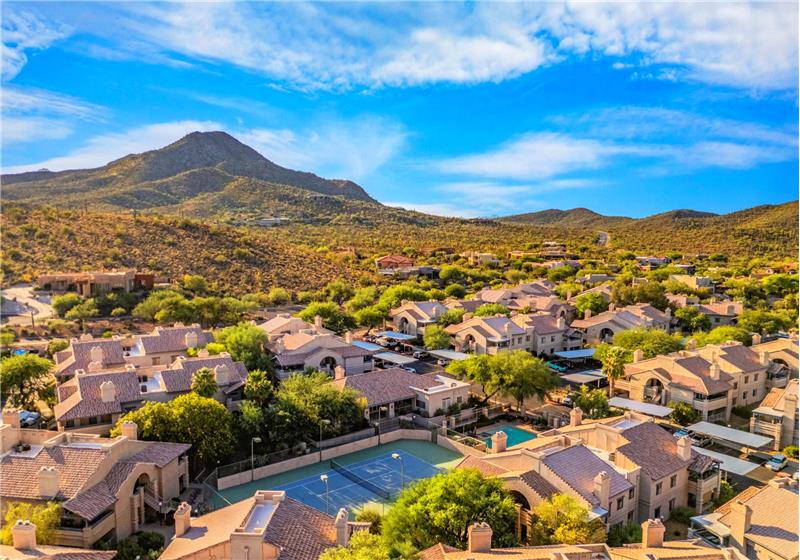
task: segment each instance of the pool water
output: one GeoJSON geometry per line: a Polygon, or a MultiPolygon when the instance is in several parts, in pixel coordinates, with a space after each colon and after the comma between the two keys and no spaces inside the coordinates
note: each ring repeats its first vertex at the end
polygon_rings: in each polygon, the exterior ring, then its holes
{"type": "Polygon", "coordinates": [[[487,448],[491,448],[491,437],[495,432],[503,431],[507,437],[506,447],[511,447],[536,438],[536,434],[526,430],[513,426],[502,426],[504,427],[495,428],[481,432],[478,436],[486,443],[487,448]]]}

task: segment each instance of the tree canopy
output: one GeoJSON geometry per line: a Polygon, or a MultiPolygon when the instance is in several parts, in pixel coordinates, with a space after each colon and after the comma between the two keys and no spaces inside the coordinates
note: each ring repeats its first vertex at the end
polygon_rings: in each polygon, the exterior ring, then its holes
{"type": "Polygon", "coordinates": [[[594,292],[578,295],[575,301],[575,305],[579,316],[582,317],[587,309],[591,310],[594,315],[606,311],[610,305],[601,294],[594,292]]]}
{"type": "Polygon", "coordinates": [[[265,351],[265,346],[268,340],[267,333],[251,323],[241,323],[224,329],[214,332],[214,337],[217,342],[223,344],[234,360],[242,362],[248,370],[257,369],[271,370],[273,364],[265,351]]]}
{"type": "Polygon", "coordinates": [[[493,529],[493,547],[507,547],[516,545],[516,511],[513,499],[498,478],[486,478],[475,469],[458,469],[430,478],[420,480],[403,491],[394,505],[385,516],[382,523],[382,534],[391,552],[421,550],[438,543],[442,543],[464,549],[467,544],[467,528],[475,522],[487,522],[493,529]]]}
{"type": "Polygon", "coordinates": [[[531,545],[599,543],[606,541],[606,532],[602,519],[590,520],[589,511],[574,498],[567,494],[557,494],[539,504],[532,509],[533,519],[532,528],[529,540],[531,545]]]}
{"type": "Polygon", "coordinates": [[[426,327],[424,332],[423,339],[425,347],[430,350],[447,349],[450,345],[450,336],[442,326],[433,324],[426,327]]]}
{"type": "Polygon", "coordinates": [[[215,377],[214,373],[210,368],[205,367],[199,369],[193,374],[191,387],[192,391],[202,397],[210,398],[214,396],[219,389],[215,377]]]}
{"type": "Polygon", "coordinates": [[[500,304],[496,303],[486,303],[481,305],[474,311],[473,315],[477,317],[489,317],[497,315],[503,315],[507,316],[511,314],[508,308],[500,304]]]}
{"type": "Polygon", "coordinates": [[[60,526],[61,518],[61,504],[52,501],[41,504],[9,501],[5,504],[6,508],[3,525],[0,529],[0,538],[3,545],[13,545],[11,529],[18,520],[29,521],[36,525],[36,538],[37,544],[54,544],[55,536],[55,531],[60,526]]]}
{"type": "Polygon", "coordinates": [[[711,326],[711,322],[708,316],[702,313],[694,306],[687,305],[687,306],[677,309],[674,314],[675,318],[679,321],[679,325],[684,329],[690,332],[701,331],[707,331],[711,326]]]}
{"type": "Polygon", "coordinates": [[[623,346],[612,346],[602,355],[602,373],[606,375],[608,382],[608,395],[614,397],[614,385],[616,380],[620,379],[624,376],[625,372],[624,368],[628,352],[623,346]]]}
{"type": "Polygon", "coordinates": [[[3,401],[14,407],[25,408],[32,408],[39,397],[39,393],[52,384],[53,380],[49,374],[54,364],[49,360],[29,353],[22,355],[7,357],[0,362],[0,388],[3,401]]]}
{"type": "Polygon", "coordinates": [[[319,560],[390,560],[389,553],[381,537],[368,531],[357,531],[352,534],[347,547],[343,547],[339,546],[327,549],[319,558],[319,560]]]}
{"type": "Polygon", "coordinates": [[[320,316],[324,327],[337,333],[341,334],[348,330],[353,329],[356,325],[356,321],[354,317],[342,309],[335,302],[313,302],[296,315],[306,322],[313,323],[316,316],[320,316]]]}

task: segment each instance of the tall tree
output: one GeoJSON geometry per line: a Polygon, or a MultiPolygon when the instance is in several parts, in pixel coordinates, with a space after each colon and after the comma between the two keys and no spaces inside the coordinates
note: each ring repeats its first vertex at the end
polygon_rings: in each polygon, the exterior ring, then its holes
{"type": "Polygon", "coordinates": [[[10,501],[5,504],[4,522],[0,532],[0,539],[4,545],[13,545],[11,529],[18,520],[29,521],[36,525],[36,536],[37,544],[41,545],[54,544],[55,540],[55,531],[60,526],[62,509],[60,503],[52,501],[39,504],[33,504],[25,502],[16,502],[10,501]]]}
{"type": "Polygon", "coordinates": [[[259,369],[271,370],[272,362],[266,353],[265,348],[268,338],[265,332],[251,323],[240,323],[240,324],[223,329],[214,333],[214,337],[217,342],[223,344],[234,360],[243,362],[248,370],[259,369]]]}
{"type": "Polygon", "coordinates": [[[244,394],[247,399],[255,401],[262,406],[273,397],[274,389],[268,373],[262,370],[255,369],[249,372],[244,389],[244,394]]]}
{"type": "Polygon", "coordinates": [[[502,352],[496,355],[496,369],[506,372],[502,392],[516,400],[517,410],[521,412],[525,400],[535,396],[543,400],[548,392],[558,387],[560,382],[543,360],[535,357],[524,351],[519,351],[502,352]]]}
{"type": "Polygon", "coordinates": [[[529,540],[530,544],[539,546],[557,544],[603,543],[606,539],[605,526],[600,518],[590,519],[588,509],[584,507],[574,498],[567,494],[557,494],[533,507],[533,520],[531,534],[529,540]]]}
{"type": "Polygon", "coordinates": [[[319,560],[390,560],[389,553],[380,536],[367,531],[355,531],[351,537],[347,547],[340,546],[327,549],[319,558],[319,560]]]}
{"type": "Polygon", "coordinates": [[[214,373],[211,369],[206,367],[198,369],[193,375],[191,387],[192,391],[202,397],[210,398],[214,396],[219,389],[214,373]]]}
{"type": "Polygon", "coordinates": [[[340,334],[355,327],[356,322],[353,316],[343,310],[335,302],[315,302],[310,304],[303,310],[297,314],[299,318],[310,323],[314,322],[316,316],[320,316],[323,326],[340,334]]]}
{"type": "Polygon", "coordinates": [[[432,350],[447,349],[450,345],[450,336],[444,328],[438,325],[430,325],[425,328],[425,331],[423,337],[425,348],[432,350]]]}
{"type": "Polygon", "coordinates": [[[6,357],[0,364],[0,391],[3,401],[14,407],[33,407],[39,397],[39,393],[45,390],[53,381],[50,372],[53,366],[51,361],[32,354],[6,357]]]}
{"type": "Polygon", "coordinates": [[[625,372],[624,367],[626,362],[627,354],[626,349],[619,346],[612,346],[606,353],[602,361],[602,373],[607,376],[608,384],[608,393],[610,397],[614,397],[614,387],[615,381],[623,377],[625,372]]]}

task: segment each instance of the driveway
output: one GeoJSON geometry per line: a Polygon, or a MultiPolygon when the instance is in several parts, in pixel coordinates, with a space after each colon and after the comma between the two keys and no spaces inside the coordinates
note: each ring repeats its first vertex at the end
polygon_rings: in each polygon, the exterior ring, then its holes
{"type": "Polygon", "coordinates": [[[6,299],[17,304],[8,306],[20,312],[24,311],[24,314],[3,316],[2,319],[3,324],[18,325],[30,325],[32,312],[37,323],[43,321],[52,317],[53,313],[50,303],[50,296],[34,296],[32,293],[32,286],[28,284],[13,286],[4,290],[2,295],[6,299]],[[24,305],[24,309],[19,307],[24,305]]]}

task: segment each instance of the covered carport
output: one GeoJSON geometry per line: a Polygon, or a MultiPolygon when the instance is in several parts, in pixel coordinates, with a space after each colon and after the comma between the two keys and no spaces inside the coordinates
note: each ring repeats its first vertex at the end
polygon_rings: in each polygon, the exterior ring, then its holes
{"type": "Polygon", "coordinates": [[[692,446],[693,450],[700,454],[707,456],[720,462],[720,470],[724,471],[730,474],[741,476],[745,476],[760,466],[754,463],[724,454],[696,446],[692,446]]]}
{"type": "Polygon", "coordinates": [[[553,356],[571,361],[585,361],[585,360],[593,357],[596,351],[596,348],[585,348],[587,349],[572,350],[566,351],[554,352],[553,356]]]}
{"type": "Polygon", "coordinates": [[[657,418],[665,418],[672,413],[672,409],[668,407],[633,400],[620,397],[612,397],[609,401],[609,405],[613,407],[620,408],[637,412],[657,418]]]}
{"type": "Polygon", "coordinates": [[[448,362],[464,360],[468,358],[469,354],[452,350],[441,349],[439,350],[431,350],[427,352],[431,355],[439,359],[445,360],[448,362]]]}
{"type": "Polygon", "coordinates": [[[607,384],[607,380],[606,375],[599,371],[591,370],[593,371],[587,371],[562,375],[558,376],[562,381],[562,385],[567,385],[573,388],[578,389],[583,386],[586,386],[592,388],[599,388],[607,384]]]}
{"type": "Polygon", "coordinates": [[[376,333],[376,336],[398,341],[399,342],[408,342],[417,340],[416,336],[403,333],[395,331],[383,331],[376,333]]]}
{"type": "Polygon", "coordinates": [[[412,357],[393,352],[386,351],[375,354],[373,358],[379,366],[380,365],[391,364],[392,366],[403,367],[409,367],[413,364],[417,363],[417,359],[412,357]]]}
{"type": "Polygon", "coordinates": [[[754,449],[756,450],[773,446],[773,440],[770,438],[715,424],[703,421],[691,425],[686,428],[687,431],[696,433],[708,436],[714,442],[730,448],[739,450],[742,448],[754,449]]]}

